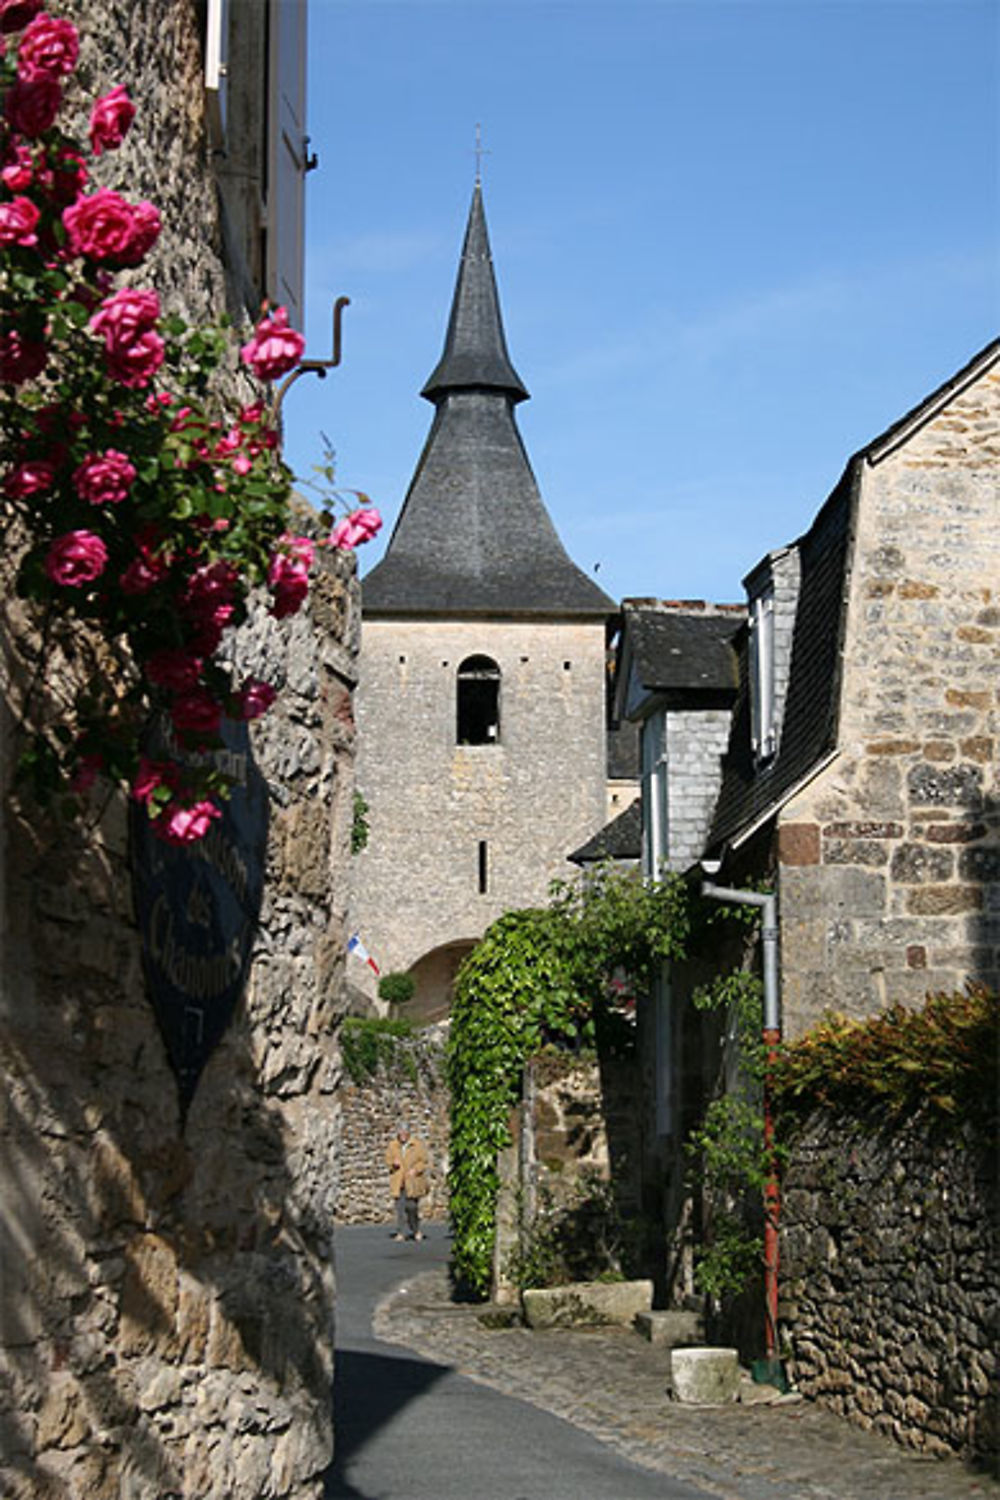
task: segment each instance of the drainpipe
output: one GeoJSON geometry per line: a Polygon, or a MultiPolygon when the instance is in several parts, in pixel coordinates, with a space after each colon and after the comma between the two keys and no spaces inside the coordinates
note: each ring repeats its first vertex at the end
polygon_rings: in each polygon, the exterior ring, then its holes
{"type": "MultiPolygon", "coordinates": [[[[767,1173],[764,1191],[765,1352],[769,1362],[777,1359],[778,1292],[780,1193],[774,1158],[774,1125],[770,1086],[771,1070],[781,1035],[777,948],[778,939],[776,895],[718,886],[707,878],[700,887],[704,896],[722,901],[758,907],[762,910],[764,1005],[762,1038],[765,1049],[766,1063],[764,1079],[764,1143],[767,1173]]],[[[716,873],[718,869],[705,860],[702,867],[708,874],[716,873]]]]}

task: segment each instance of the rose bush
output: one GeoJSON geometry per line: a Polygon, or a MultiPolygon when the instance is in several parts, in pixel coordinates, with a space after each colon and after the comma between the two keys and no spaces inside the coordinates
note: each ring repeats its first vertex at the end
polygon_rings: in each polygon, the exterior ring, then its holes
{"type": "MultiPolygon", "coordinates": [[[[102,662],[59,718],[37,723],[23,763],[37,796],[79,799],[98,777],[127,786],[167,843],[188,843],[205,835],[228,788],[213,759],[224,717],[249,721],[268,711],[277,695],[273,685],[252,677],[237,685],[219,655],[226,633],[244,622],[254,590],[269,591],[271,612],[278,620],[294,615],[306,598],[317,545],[352,546],[374,534],[380,523],[377,512],[364,505],[322,543],[292,534],[289,522],[290,480],[268,404],[260,398],[227,415],[211,397],[212,377],[229,344],[225,326],[198,329],[164,313],[154,287],[114,287],[116,273],[141,267],[161,232],[157,206],[90,183],[85,148],[57,125],[64,81],[77,64],[78,38],[73,23],[43,10],[38,0],[0,0],[0,193],[0,422],[6,459],[0,482],[8,544],[21,546],[18,591],[51,621],[86,622],[102,662]],[[153,720],[171,726],[178,758],[151,760],[140,750],[153,720]]],[[[267,383],[295,371],[305,347],[283,308],[266,309],[240,353],[250,376],[267,383]]],[[[93,156],[115,151],[133,124],[136,108],[118,83],[92,104],[88,135],[93,156]]]]}

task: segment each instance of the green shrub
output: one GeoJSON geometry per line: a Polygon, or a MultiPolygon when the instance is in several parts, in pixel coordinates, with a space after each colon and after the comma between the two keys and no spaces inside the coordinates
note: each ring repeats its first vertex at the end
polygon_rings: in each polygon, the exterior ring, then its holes
{"type": "Polygon", "coordinates": [[[399,1045],[400,1041],[412,1036],[412,1027],[407,1020],[348,1017],[343,1022],[340,1033],[341,1053],[345,1069],[355,1084],[361,1085],[380,1071],[389,1072],[396,1068],[413,1081],[416,1077],[416,1065],[410,1052],[399,1045]]]}
{"type": "Polygon", "coordinates": [[[417,984],[411,974],[403,972],[390,972],[380,978],[378,985],[378,994],[381,999],[392,1004],[404,1004],[413,998],[417,984]]]}

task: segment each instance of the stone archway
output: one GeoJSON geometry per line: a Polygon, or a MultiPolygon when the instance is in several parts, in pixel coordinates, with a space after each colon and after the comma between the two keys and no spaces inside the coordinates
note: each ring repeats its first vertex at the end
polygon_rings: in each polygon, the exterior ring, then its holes
{"type": "Polygon", "coordinates": [[[412,965],[408,971],[417,984],[413,998],[399,1009],[399,1013],[420,1026],[446,1019],[450,1013],[455,977],[462,962],[476,945],[477,939],[466,939],[444,944],[426,953],[412,965]]]}

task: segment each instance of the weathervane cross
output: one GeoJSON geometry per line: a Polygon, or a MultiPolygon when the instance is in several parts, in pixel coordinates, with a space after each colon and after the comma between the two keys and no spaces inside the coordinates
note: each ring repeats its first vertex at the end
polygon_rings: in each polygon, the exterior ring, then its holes
{"type": "Polygon", "coordinates": [[[475,137],[476,141],[474,152],[476,159],[476,183],[481,182],[482,159],[484,155],[492,154],[490,151],[482,146],[482,127],[478,122],[475,127],[475,137]]]}

